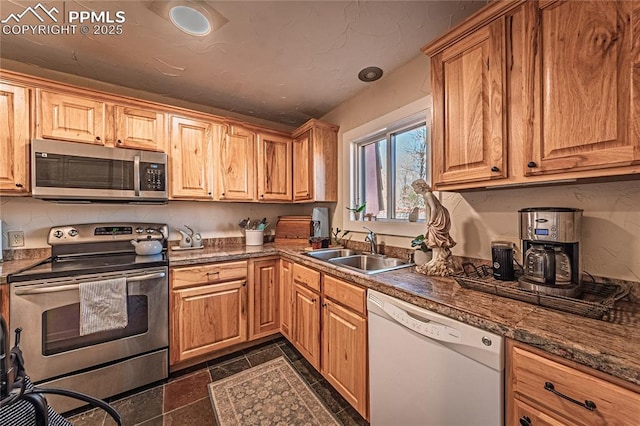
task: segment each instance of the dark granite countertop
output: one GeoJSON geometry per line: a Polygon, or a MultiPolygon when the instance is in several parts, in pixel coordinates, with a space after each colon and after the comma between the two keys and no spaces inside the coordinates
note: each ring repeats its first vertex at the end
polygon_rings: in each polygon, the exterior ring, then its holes
{"type": "MultiPolygon", "coordinates": [[[[306,256],[302,248],[275,244],[260,246],[206,247],[200,250],[178,251],[169,251],[170,266],[181,266],[244,259],[274,255],[280,255],[296,262],[375,290],[466,323],[533,346],[630,382],[640,386],[640,342],[639,321],[623,324],[586,318],[503,297],[462,288],[452,278],[429,277],[415,272],[414,267],[370,275],[361,274],[306,256]]],[[[0,283],[6,282],[6,275],[28,266],[27,260],[6,262],[0,266],[0,283]]]]}

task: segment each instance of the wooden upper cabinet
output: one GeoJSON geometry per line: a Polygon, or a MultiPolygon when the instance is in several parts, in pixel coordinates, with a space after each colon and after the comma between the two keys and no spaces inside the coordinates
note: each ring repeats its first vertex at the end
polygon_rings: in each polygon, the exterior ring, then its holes
{"type": "Polygon", "coordinates": [[[488,24],[434,55],[431,62],[431,72],[434,109],[432,134],[433,156],[433,183],[439,185],[460,182],[483,181],[507,177],[506,91],[505,38],[505,17],[488,24]]]}
{"type": "Polygon", "coordinates": [[[293,181],[293,201],[305,201],[313,199],[313,187],[314,177],[310,170],[312,169],[311,144],[311,132],[310,130],[300,135],[293,140],[293,162],[294,166],[293,181]]]}
{"type": "Polygon", "coordinates": [[[146,150],[165,151],[165,116],[163,113],[142,109],[122,106],[118,105],[115,109],[116,118],[115,145],[124,148],[132,148],[146,150]]]}
{"type": "Polygon", "coordinates": [[[293,201],[337,201],[337,175],[338,171],[337,156],[337,126],[312,119],[293,132],[293,201]]]}
{"type": "Polygon", "coordinates": [[[206,121],[182,117],[172,116],[171,121],[170,156],[170,167],[171,171],[170,178],[171,198],[212,199],[213,195],[213,179],[214,167],[212,149],[212,144],[219,139],[221,125],[206,121]]]}
{"type": "Polygon", "coordinates": [[[292,138],[261,132],[258,135],[257,188],[259,201],[292,201],[292,138]]]}
{"type": "Polygon", "coordinates": [[[526,119],[534,124],[532,130],[525,134],[524,159],[526,175],[546,174],[638,164],[640,158],[640,75],[638,71],[640,64],[640,3],[631,1],[572,1],[544,2],[525,3],[526,40],[530,40],[527,69],[532,90],[526,119]]]}
{"type": "Polygon", "coordinates": [[[83,97],[64,93],[59,93],[42,89],[37,89],[37,111],[38,117],[36,134],[38,138],[49,139],[55,139],[103,145],[107,137],[106,126],[106,103],[91,97],[83,97]]]}
{"type": "Polygon", "coordinates": [[[28,164],[30,132],[29,121],[29,93],[27,88],[10,84],[0,83],[0,191],[14,194],[21,193],[29,194],[28,164]]]}
{"type": "Polygon", "coordinates": [[[217,194],[219,200],[251,201],[256,199],[255,188],[255,172],[256,164],[255,159],[256,145],[255,132],[236,125],[228,125],[227,130],[219,142],[217,153],[218,175],[217,194]]]}

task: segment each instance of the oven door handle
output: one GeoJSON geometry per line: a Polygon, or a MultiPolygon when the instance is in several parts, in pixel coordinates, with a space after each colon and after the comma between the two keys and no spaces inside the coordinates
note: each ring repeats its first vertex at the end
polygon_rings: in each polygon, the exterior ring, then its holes
{"type": "MultiPolygon", "coordinates": [[[[79,289],[80,282],[77,284],[63,285],[47,287],[41,287],[29,289],[24,289],[16,290],[15,294],[18,296],[40,294],[59,292],[79,289]]],[[[167,275],[163,272],[157,272],[159,273],[154,273],[127,277],[127,283],[136,282],[153,279],[163,278],[167,275]]]]}

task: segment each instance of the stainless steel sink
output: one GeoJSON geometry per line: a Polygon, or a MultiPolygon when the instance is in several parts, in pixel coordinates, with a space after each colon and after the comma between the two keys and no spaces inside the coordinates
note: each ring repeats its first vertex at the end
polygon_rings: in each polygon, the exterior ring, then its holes
{"type": "Polygon", "coordinates": [[[407,260],[378,255],[373,255],[360,254],[343,257],[337,257],[327,260],[331,263],[351,269],[366,274],[372,274],[413,266],[414,264],[407,260]]]}
{"type": "Polygon", "coordinates": [[[361,252],[353,250],[347,249],[322,249],[320,250],[316,250],[308,252],[307,255],[318,259],[325,260],[329,260],[334,258],[350,256],[357,255],[361,254],[361,252]]]}

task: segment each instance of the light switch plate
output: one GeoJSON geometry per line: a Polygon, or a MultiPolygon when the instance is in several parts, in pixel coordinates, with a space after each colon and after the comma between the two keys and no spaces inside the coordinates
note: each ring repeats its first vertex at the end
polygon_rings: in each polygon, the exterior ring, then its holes
{"type": "Polygon", "coordinates": [[[20,247],[24,246],[24,232],[22,231],[9,231],[7,232],[9,247],[20,247]]]}

